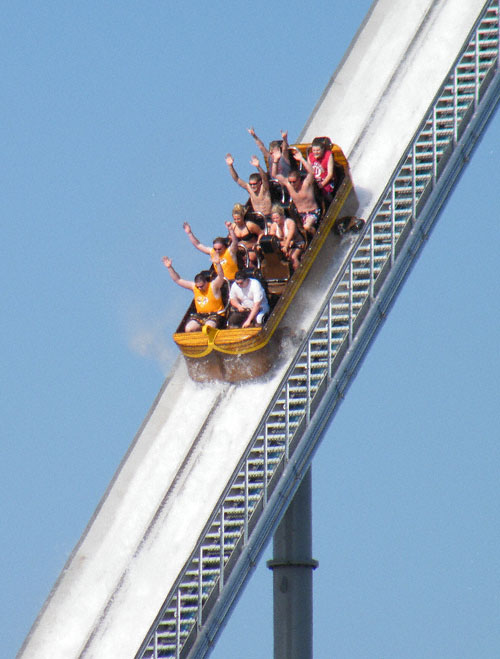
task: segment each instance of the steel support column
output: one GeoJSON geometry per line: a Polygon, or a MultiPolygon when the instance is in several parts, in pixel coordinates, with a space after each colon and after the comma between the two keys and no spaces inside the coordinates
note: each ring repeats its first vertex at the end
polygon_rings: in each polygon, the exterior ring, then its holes
{"type": "Polygon", "coordinates": [[[309,468],[274,535],[273,546],[274,558],[266,563],[273,572],[274,644],[274,659],[313,659],[313,628],[312,573],[319,563],[312,558],[311,471],[309,468]]]}

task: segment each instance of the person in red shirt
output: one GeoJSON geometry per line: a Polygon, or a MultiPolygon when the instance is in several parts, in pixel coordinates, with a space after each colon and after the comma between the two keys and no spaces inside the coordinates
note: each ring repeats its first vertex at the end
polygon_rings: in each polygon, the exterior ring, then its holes
{"type": "Polygon", "coordinates": [[[313,169],[315,179],[322,193],[327,201],[331,202],[333,195],[335,183],[334,159],[331,150],[326,148],[324,141],[320,138],[314,138],[311,145],[311,150],[308,156],[308,161],[311,165],[313,169]]]}

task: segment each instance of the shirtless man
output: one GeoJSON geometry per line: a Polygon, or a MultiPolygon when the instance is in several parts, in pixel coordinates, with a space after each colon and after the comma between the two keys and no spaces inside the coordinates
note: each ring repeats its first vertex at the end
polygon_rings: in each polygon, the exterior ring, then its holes
{"type": "Polygon", "coordinates": [[[258,169],[258,173],[252,173],[249,178],[249,182],[247,183],[239,177],[234,167],[234,160],[231,154],[227,154],[225,159],[232,177],[235,182],[248,192],[251,202],[253,210],[257,213],[261,213],[266,218],[270,215],[271,211],[272,203],[270,194],[268,177],[260,165],[259,159],[253,155],[250,164],[258,169]]]}
{"type": "Polygon", "coordinates": [[[315,197],[315,191],[314,187],[315,183],[314,173],[311,164],[304,159],[301,153],[298,150],[293,153],[295,159],[302,164],[307,173],[304,179],[298,171],[291,171],[287,179],[281,175],[277,175],[277,179],[281,184],[287,188],[289,193],[302,220],[304,228],[308,234],[314,237],[321,214],[321,208],[319,208],[315,197]]]}
{"type": "Polygon", "coordinates": [[[287,177],[291,170],[289,155],[288,135],[287,131],[281,131],[282,141],[275,140],[270,143],[268,150],[261,139],[257,136],[253,127],[248,129],[249,134],[253,137],[258,147],[262,153],[268,168],[268,172],[271,178],[276,178],[277,173],[287,177]]]}

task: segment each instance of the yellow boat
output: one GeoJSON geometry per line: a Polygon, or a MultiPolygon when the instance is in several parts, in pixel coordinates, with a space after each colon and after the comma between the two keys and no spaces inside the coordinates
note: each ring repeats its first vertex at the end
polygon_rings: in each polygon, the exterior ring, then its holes
{"type": "MultiPolygon", "coordinates": [[[[303,255],[298,269],[290,276],[287,264],[284,273],[282,261],[280,276],[276,276],[276,268],[271,264],[266,264],[266,257],[264,253],[261,265],[261,278],[266,281],[272,309],[266,322],[262,327],[255,327],[232,329],[215,329],[206,325],[201,332],[182,332],[185,322],[194,309],[194,302],[189,308],[173,337],[185,358],[190,376],[193,380],[203,382],[214,380],[236,382],[255,378],[268,372],[276,359],[276,351],[280,349],[281,334],[280,323],[285,313],[292,303],[295,295],[337,221],[347,214],[354,215],[358,205],[353,186],[348,163],[339,145],[331,144],[338,181],[333,200],[322,218],[317,231],[303,255]]],[[[306,158],[311,144],[297,144],[289,148],[299,149],[306,158]]]]}

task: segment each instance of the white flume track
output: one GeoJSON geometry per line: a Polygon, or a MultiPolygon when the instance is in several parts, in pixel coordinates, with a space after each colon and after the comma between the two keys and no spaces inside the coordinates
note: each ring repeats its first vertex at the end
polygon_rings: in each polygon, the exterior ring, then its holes
{"type": "Polygon", "coordinates": [[[74,657],[203,656],[209,649],[255,559],[289,501],[338,402],[391,303],[438,212],[498,100],[500,89],[498,66],[498,1],[464,0],[379,0],[372,8],[299,138],[305,142],[317,135],[330,135],[347,153],[360,203],[358,214],[370,220],[362,236],[330,239],[332,250],[315,263],[284,322],[294,329],[294,338],[267,379],[238,385],[198,385],[189,380],[183,361],[178,360],[20,651],[22,659],[68,659],[74,657]],[[240,469],[247,475],[244,521],[230,552],[226,552],[225,526],[229,527],[233,512],[223,501],[240,469]],[[270,437],[285,439],[273,452],[263,454],[265,479],[254,504],[250,504],[248,472],[252,469],[252,441],[266,448],[270,437]],[[210,554],[211,528],[223,530],[219,559],[210,554]],[[187,581],[198,564],[207,568],[191,585],[187,581]],[[209,579],[211,560],[216,577],[209,579]],[[283,423],[279,415],[285,407],[287,415],[283,423]],[[290,413],[294,402],[303,409],[290,413]]]}

